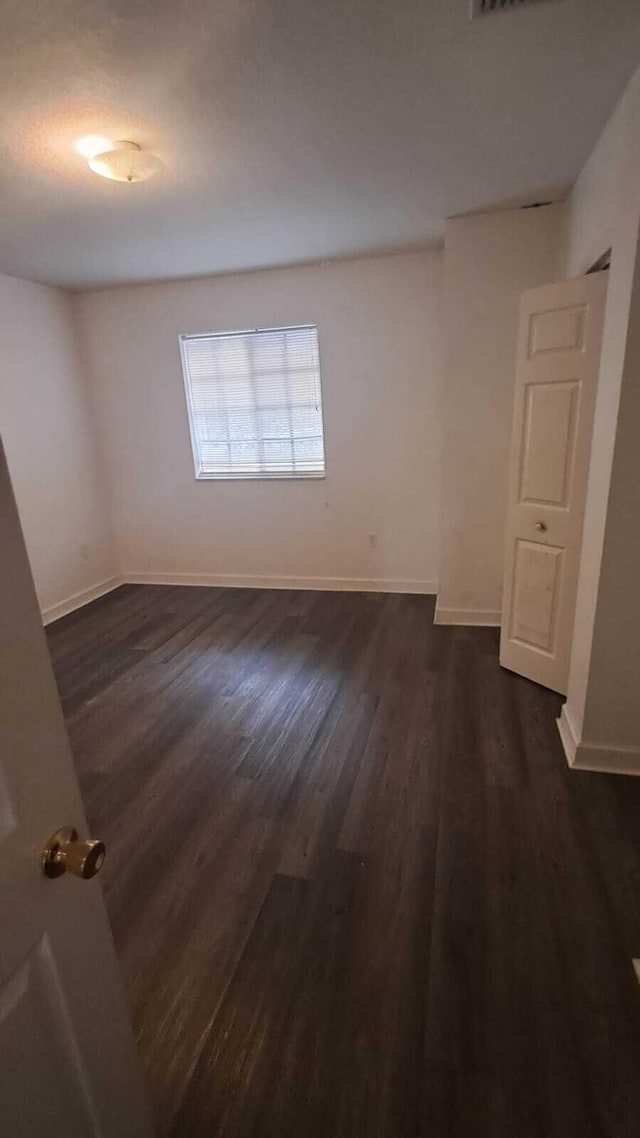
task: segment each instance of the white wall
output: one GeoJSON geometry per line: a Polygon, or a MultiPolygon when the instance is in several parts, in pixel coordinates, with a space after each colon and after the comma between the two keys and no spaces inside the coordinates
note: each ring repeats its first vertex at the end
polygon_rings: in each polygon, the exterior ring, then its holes
{"type": "Polygon", "coordinates": [[[640,215],[640,70],[633,78],[575,186],[569,202],[568,273],[581,273],[609,247],[612,255],[586,509],[574,637],[567,702],[562,713],[563,737],[570,761],[582,767],[640,770],[640,711],[637,694],[640,689],[640,511],[640,385],[640,283],[638,279],[640,215]]]}
{"type": "Polygon", "coordinates": [[[117,571],[105,487],[96,457],[97,433],[79,366],[70,295],[60,290],[0,275],[0,426],[40,604],[46,616],[60,612],[69,598],[95,588],[117,571]]]}
{"type": "Polygon", "coordinates": [[[96,291],[75,297],[83,338],[83,346],[103,433],[121,568],[127,579],[190,579],[320,584],[342,582],[435,591],[438,569],[439,463],[438,387],[441,253],[426,252],[305,267],[96,291]],[[178,348],[178,334],[315,322],[319,328],[327,472],[323,481],[195,481],[178,348]],[[369,547],[369,533],[377,534],[377,550],[369,547]]]}
{"type": "Polygon", "coordinates": [[[436,618],[439,623],[500,623],[509,459],[511,440],[515,353],[519,298],[523,290],[561,277],[560,259],[564,240],[564,210],[561,205],[528,210],[511,210],[453,218],[446,225],[444,281],[444,362],[442,395],[443,457],[440,578],[436,618]]]}
{"type": "Polygon", "coordinates": [[[629,220],[621,219],[620,210],[628,214],[636,198],[632,181],[638,142],[640,102],[640,68],[634,75],[608,122],[572,190],[568,204],[567,231],[567,276],[582,275],[608,249],[621,240],[621,222],[628,226],[629,220]]]}

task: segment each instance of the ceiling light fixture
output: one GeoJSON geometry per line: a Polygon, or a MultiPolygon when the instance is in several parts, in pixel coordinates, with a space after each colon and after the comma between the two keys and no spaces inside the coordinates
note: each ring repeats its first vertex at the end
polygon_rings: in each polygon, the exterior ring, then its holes
{"type": "Polygon", "coordinates": [[[130,141],[122,140],[110,144],[110,148],[89,157],[88,164],[93,172],[109,179],[130,182],[144,181],[163,170],[164,164],[159,157],[143,149],[137,144],[130,141]]]}

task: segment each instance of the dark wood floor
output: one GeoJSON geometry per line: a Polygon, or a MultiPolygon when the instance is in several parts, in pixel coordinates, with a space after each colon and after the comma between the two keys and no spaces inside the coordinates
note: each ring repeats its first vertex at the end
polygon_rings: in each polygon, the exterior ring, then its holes
{"type": "Polygon", "coordinates": [[[108,842],[103,881],[141,1053],[161,1134],[230,1138],[535,1138],[637,1138],[640,1133],[640,994],[630,959],[640,955],[640,780],[568,772],[553,723],[561,701],[551,693],[498,668],[495,630],[433,627],[431,598],[405,596],[126,586],[50,627],[49,640],[92,831],[108,842]]]}

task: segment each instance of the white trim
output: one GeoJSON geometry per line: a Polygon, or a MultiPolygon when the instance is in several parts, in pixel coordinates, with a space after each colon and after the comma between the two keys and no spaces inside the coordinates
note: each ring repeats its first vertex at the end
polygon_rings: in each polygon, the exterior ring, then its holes
{"type": "Polygon", "coordinates": [[[305,590],[404,593],[434,595],[437,591],[437,582],[428,580],[402,579],[382,579],[270,576],[231,574],[140,571],[126,571],[121,575],[124,582],[134,584],[153,584],[275,589],[296,589],[305,590]]]}
{"type": "Polygon", "coordinates": [[[124,583],[122,576],[114,576],[87,588],[55,604],[41,610],[43,624],[47,625],[115,589],[124,583]]]}
{"type": "Polygon", "coordinates": [[[574,766],[578,745],[577,735],[573,724],[567,710],[567,705],[565,702],[562,706],[560,716],[556,721],[568,765],[572,767],[574,766]]]}
{"type": "Polygon", "coordinates": [[[453,609],[441,607],[437,602],[434,617],[434,623],[440,625],[448,625],[501,627],[501,610],[464,609],[453,609]]]}
{"type": "Polygon", "coordinates": [[[152,572],[128,572],[109,578],[42,610],[43,625],[47,625],[117,588],[124,583],[253,588],[292,589],[330,591],[378,592],[434,595],[437,591],[437,581],[422,580],[303,577],[245,576],[239,574],[181,573],[152,572]]]}
{"type": "Polygon", "coordinates": [[[598,772],[640,776],[640,749],[631,748],[609,747],[591,744],[579,740],[565,703],[562,708],[560,716],[556,721],[568,765],[571,769],[598,772]]]}

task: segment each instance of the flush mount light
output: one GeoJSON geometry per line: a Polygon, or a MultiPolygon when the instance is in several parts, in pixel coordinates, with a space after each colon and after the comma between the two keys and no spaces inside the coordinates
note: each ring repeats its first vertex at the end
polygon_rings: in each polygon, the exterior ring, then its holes
{"type": "Polygon", "coordinates": [[[122,140],[111,144],[109,149],[91,156],[88,161],[88,165],[93,172],[109,179],[130,182],[144,181],[156,174],[163,168],[164,164],[159,157],[143,149],[137,144],[130,141],[122,140]]]}

